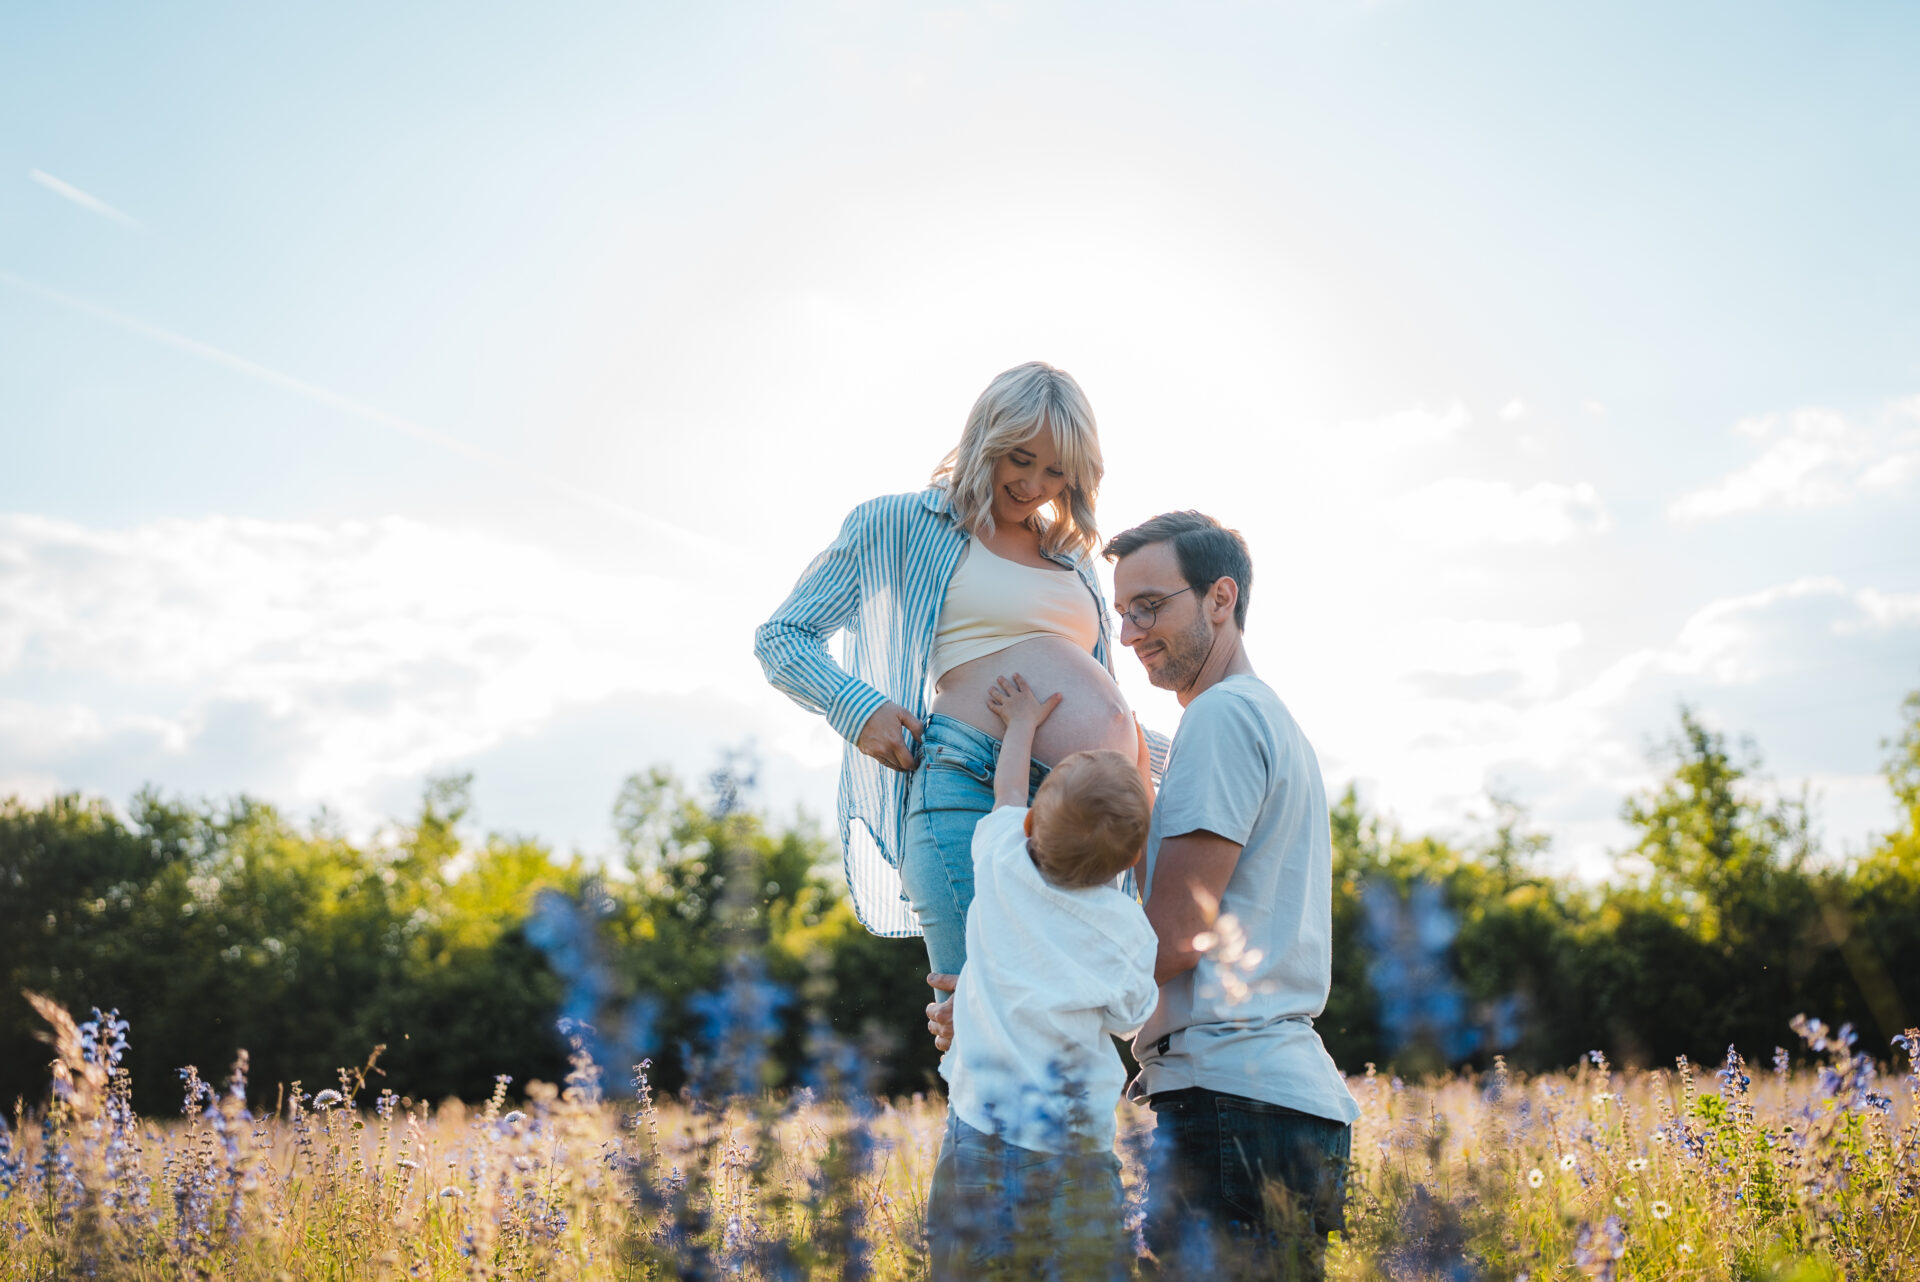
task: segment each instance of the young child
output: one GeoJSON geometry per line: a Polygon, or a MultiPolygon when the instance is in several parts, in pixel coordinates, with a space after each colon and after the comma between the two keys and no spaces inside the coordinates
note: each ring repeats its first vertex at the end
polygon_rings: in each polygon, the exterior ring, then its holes
{"type": "Polygon", "coordinates": [[[989,705],[1006,726],[995,774],[995,809],[978,823],[972,841],[975,889],[966,924],[967,960],[953,997],[953,1039],[939,1070],[949,1083],[949,1126],[927,1207],[937,1276],[962,1276],[986,1255],[1049,1249],[1040,1239],[1112,1253],[1121,1239],[1119,1166],[1113,1155],[1116,1107],[1126,1075],[1109,1035],[1128,1036],[1151,1016],[1159,993],[1153,977],[1157,940],[1140,905],[1114,883],[1144,850],[1152,802],[1142,763],[1112,750],[1075,753],[1053,767],[1026,808],[1033,737],[1062,696],[1040,702],[1018,673],[989,692],[989,705]]]}

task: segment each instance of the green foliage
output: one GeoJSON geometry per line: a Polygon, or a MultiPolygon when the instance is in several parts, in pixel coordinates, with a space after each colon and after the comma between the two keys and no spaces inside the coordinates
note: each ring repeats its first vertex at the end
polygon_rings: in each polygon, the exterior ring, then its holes
{"type": "Polygon", "coordinates": [[[498,1073],[557,1081],[567,1063],[554,1023],[570,981],[529,938],[526,925],[542,892],[593,903],[612,986],[606,1006],[651,998],[658,1013],[648,1045],[661,1086],[679,1088],[681,1044],[699,1039],[687,999],[722,986],[725,961],[743,949],[764,959],[769,977],[794,993],[775,1044],[775,1081],[791,1081],[804,1063],[809,1011],[872,1050],[878,1083],[895,1092],[925,1088],[936,1060],[929,1038],[902,1036],[923,1024],[925,956],[917,940],[875,940],[852,917],[825,842],[802,821],[770,830],[760,815],[704,804],[661,770],[628,779],[615,809],[621,857],[605,870],[558,858],[538,843],[495,835],[475,843],[464,834],[470,778],[431,780],[417,815],[382,844],[358,845],[319,825],[302,831],[263,803],[191,804],[142,793],[123,819],[103,802],[69,795],[38,806],[0,804],[0,1101],[43,1096],[47,1058],[21,990],[41,991],[74,1008],[118,1008],[138,1030],[127,1062],[140,1097],[154,1103],[175,1093],[181,1065],[223,1066],[246,1047],[257,1085],[328,1082],[347,1047],[360,1059],[383,1047],[375,1069],[384,1084],[415,1098],[485,1097],[498,1073]]]}
{"type": "Polygon", "coordinates": [[[1539,870],[1547,839],[1527,829],[1523,812],[1497,797],[1487,836],[1460,848],[1427,837],[1405,838],[1365,813],[1351,788],[1332,807],[1334,958],[1333,990],[1318,1027],[1337,1063],[1352,1069],[1371,1061],[1410,1071],[1430,1071],[1448,1059],[1422,1040],[1400,1041],[1383,1023],[1368,972],[1374,956],[1365,929],[1368,888],[1386,886],[1403,902],[1416,884],[1438,885],[1457,929],[1441,968],[1461,986],[1478,1047],[1468,1059],[1485,1066],[1496,1052],[1530,1070],[1566,1065],[1596,1047],[1627,1063],[1658,1063],[1680,1053],[1711,1062],[1732,1042],[1765,1054],[1794,1014],[1818,1009],[1861,1028],[1866,1045],[1882,1048],[1920,1012],[1920,848],[1914,803],[1920,796],[1920,693],[1904,703],[1905,733],[1889,744],[1888,777],[1907,824],[1849,863],[1821,859],[1814,845],[1805,797],[1773,798],[1755,776],[1756,753],[1736,753],[1688,708],[1659,755],[1666,773],[1653,787],[1623,804],[1623,815],[1638,831],[1615,882],[1593,887],[1539,870]],[[1502,1008],[1520,1013],[1502,1036],[1502,1008]]]}
{"type": "MultiPolygon", "coordinates": [[[[330,1082],[340,1054],[380,1048],[380,1084],[417,1098],[484,1098],[498,1073],[557,1081],[567,1063],[553,1020],[580,985],[528,931],[543,894],[588,907],[601,974],[595,1014],[644,1006],[653,1018],[644,1046],[666,1091],[684,1082],[681,1045],[701,1040],[692,998],[721,989],[743,956],[788,995],[774,1032],[770,1082],[800,1081],[816,1020],[861,1050],[872,1087],[893,1094],[938,1088],[933,1047],[923,1031],[925,957],[920,941],[875,939],[855,921],[832,847],[804,820],[775,823],[743,806],[727,777],[705,798],[658,769],[627,779],[613,807],[617,854],[603,865],[559,857],[533,841],[468,832],[469,778],[432,780],[415,815],[378,842],[354,843],[320,822],[303,827],[256,800],[196,804],[142,792],[122,815],[99,799],[0,800],[0,1103],[44,1094],[46,1057],[21,990],[41,991],[76,1009],[117,1007],[137,1029],[128,1063],[142,1100],[166,1099],[182,1065],[223,1066],[245,1046],[258,1084],[330,1082]]],[[[1416,1073],[1499,1056],[1530,1071],[1566,1065],[1595,1047],[1626,1063],[1660,1063],[1679,1053],[1712,1063],[1732,1041],[1764,1057],[1794,1014],[1814,1010],[1856,1026],[1876,1050],[1920,1015],[1920,694],[1913,696],[1886,763],[1902,826],[1849,862],[1819,856],[1801,798],[1774,799],[1755,775],[1755,759],[1683,709],[1658,782],[1623,806],[1637,834],[1615,883],[1590,886],[1542,869],[1547,843],[1517,806],[1496,797],[1483,835],[1461,844],[1403,835],[1368,813],[1351,787],[1332,806],[1334,983],[1318,1027],[1337,1063],[1416,1073]],[[1429,1028],[1405,1029],[1373,984],[1382,941],[1369,935],[1369,894],[1406,912],[1422,886],[1437,887],[1450,934],[1432,972],[1455,991],[1451,1047],[1429,1028]]]]}

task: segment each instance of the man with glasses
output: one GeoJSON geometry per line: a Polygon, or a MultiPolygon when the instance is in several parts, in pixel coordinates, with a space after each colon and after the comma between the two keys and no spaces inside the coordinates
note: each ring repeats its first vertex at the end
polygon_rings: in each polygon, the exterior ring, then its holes
{"type": "Polygon", "coordinates": [[[1153,685],[1175,692],[1184,710],[1153,810],[1143,879],[1146,913],[1158,936],[1159,1006],[1133,1045],[1141,1069],[1129,1090],[1157,1113],[1146,1244],[1173,1275],[1198,1234],[1220,1228],[1277,1255],[1286,1276],[1320,1276],[1327,1234],[1342,1227],[1351,1124],[1360,1112],[1311,1023],[1324,1007],[1331,978],[1331,844],[1324,786],[1313,748],[1274,691],[1255,674],[1242,643],[1253,571],[1245,541],[1210,517],[1191,511],[1161,515],[1112,539],[1103,551],[1113,561],[1121,643],[1133,649],[1153,685]]]}

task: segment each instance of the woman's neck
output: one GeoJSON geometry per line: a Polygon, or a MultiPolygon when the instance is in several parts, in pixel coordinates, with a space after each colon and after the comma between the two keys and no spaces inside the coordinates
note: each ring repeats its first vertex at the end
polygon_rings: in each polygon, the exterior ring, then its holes
{"type": "Polygon", "coordinates": [[[993,553],[1005,559],[1032,564],[1044,561],[1039,533],[1027,523],[1012,525],[996,521],[990,534],[979,534],[980,541],[993,553]]]}

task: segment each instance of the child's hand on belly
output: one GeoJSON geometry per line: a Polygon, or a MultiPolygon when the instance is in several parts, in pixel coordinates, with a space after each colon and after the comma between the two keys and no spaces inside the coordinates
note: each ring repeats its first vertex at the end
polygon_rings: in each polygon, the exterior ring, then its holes
{"type": "Polygon", "coordinates": [[[1018,672],[1010,678],[1001,675],[987,692],[987,702],[990,709],[1006,726],[1009,733],[1021,728],[1037,729],[1063,701],[1064,693],[1056,692],[1043,702],[1037,699],[1032,689],[1018,672]]]}

